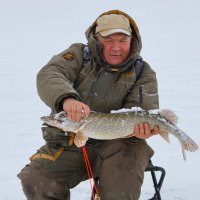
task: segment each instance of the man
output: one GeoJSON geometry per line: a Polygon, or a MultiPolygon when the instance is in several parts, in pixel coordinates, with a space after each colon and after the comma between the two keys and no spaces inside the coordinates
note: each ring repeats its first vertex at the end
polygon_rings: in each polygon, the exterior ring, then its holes
{"type": "MultiPolygon", "coordinates": [[[[74,121],[79,121],[83,117],[88,117],[91,111],[95,111],[107,113],[113,110],[117,110],[123,108],[130,108],[136,106],[146,109],[154,109],[158,108],[157,82],[155,73],[146,62],[142,62],[139,56],[141,49],[141,41],[138,29],[133,19],[124,12],[116,10],[112,10],[102,14],[89,28],[86,33],[88,45],[80,44],[73,44],[68,49],[52,58],[47,65],[42,68],[37,77],[37,86],[39,95],[44,102],[50,107],[53,114],[62,110],[67,112],[69,118],[74,121]],[[138,61],[142,66],[141,72],[137,72],[136,67],[138,61]]],[[[86,147],[94,175],[99,177],[98,189],[102,200],[137,200],[140,195],[140,190],[143,180],[144,172],[149,160],[153,154],[153,150],[148,146],[144,139],[148,138],[158,133],[158,127],[151,130],[149,124],[145,123],[132,128],[134,133],[130,133],[130,137],[108,141],[102,141],[90,139],[86,142],[86,147]]],[[[24,168],[18,175],[22,182],[24,192],[28,200],[48,200],[52,199],[61,200],[70,200],[70,194],[69,190],[88,178],[83,156],[81,149],[72,143],[70,135],[66,136],[62,131],[52,127],[43,127],[43,136],[47,143],[35,154],[30,158],[31,163],[24,168]]]]}

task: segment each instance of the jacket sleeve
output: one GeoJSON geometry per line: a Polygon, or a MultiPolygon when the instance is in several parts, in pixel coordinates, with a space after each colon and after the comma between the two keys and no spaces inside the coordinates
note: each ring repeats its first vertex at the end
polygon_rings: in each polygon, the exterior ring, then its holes
{"type": "Polygon", "coordinates": [[[136,107],[134,106],[140,107],[145,110],[156,109],[160,108],[159,107],[159,103],[158,90],[157,80],[155,71],[152,70],[148,63],[144,62],[143,63],[143,68],[141,74],[139,78],[135,83],[133,87],[127,96],[123,107],[127,108],[136,107]]]}
{"type": "Polygon", "coordinates": [[[80,101],[80,97],[76,90],[73,87],[75,81],[80,70],[81,70],[82,62],[82,45],[80,44],[73,44],[73,45],[63,52],[55,56],[38,72],[37,77],[37,90],[40,97],[43,102],[52,109],[53,112],[57,112],[61,110],[61,103],[64,99],[68,97],[72,97],[80,101]],[[66,56],[71,56],[68,58],[64,57],[66,56]]]}

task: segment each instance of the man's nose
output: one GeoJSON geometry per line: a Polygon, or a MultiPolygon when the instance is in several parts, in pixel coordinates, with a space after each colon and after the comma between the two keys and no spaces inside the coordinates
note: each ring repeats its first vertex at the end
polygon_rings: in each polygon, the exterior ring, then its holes
{"type": "Polygon", "coordinates": [[[121,48],[119,42],[113,42],[112,49],[116,51],[120,50],[121,48]]]}

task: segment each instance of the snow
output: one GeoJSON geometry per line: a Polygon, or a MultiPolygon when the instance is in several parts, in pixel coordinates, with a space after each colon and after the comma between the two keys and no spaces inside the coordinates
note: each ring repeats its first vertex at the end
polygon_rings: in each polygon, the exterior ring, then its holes
{"type": "MultiPolygon", "coordinates": [[[[1,1],[0,12],[0,87],[1,94],[0,103],[1,140],[0,151],[0,200],[25,200],[20,183],[15,175],[28,163],[28,159],[44,142],[40,131],[41,124],[40,117],[49,114],[49,109],[42,103],[37,94],[36,90],[35,77],[40,68],[54,55],[66,49],[73,42],[86,42],[84,33],[86,29],[102,12],[112,9],[118,9],[126,12],[134,18],[139,27],[143,42],[142,56],[154,68],[157,73],[159,83],[160,107],[171,109],[179,116],[179,127],[183,130],[200,145],[199,133],[200,87],[200,70],[199,66],[200,60],[200,21],[200,0],[175,0],[162,1],[156,0],[148,1],[142,0],[138,1],[128,0],[103,0],[99,1],[89,0],[81,1],[77,0],[69,1],[64,0],[54,1],[40,0],[30,1],[22,0],[14,1],[13,0],[1,1]]],[[[163,200],[200,200],[199,185],[200,152],[187,153],[187,162],[183,161],[179,142],[171,136],[171,145],[167,144],[161,137],[155,136],[148,141],[155,151],[153,162],[157,165],[164,167],[167,173],[161,192],[163,200]]],[[[90,200],[90,186],[87,180],[72,190],[72,200],[90,200]]],[[[148,173],[145,173],[145,178],[140,200],[144,200],[151,196],[153,191],[153,185],[148,173]]]]}

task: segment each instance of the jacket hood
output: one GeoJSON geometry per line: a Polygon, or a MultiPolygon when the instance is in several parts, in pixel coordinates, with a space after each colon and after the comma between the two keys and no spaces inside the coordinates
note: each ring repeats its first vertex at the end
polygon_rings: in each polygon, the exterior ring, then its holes
{"type": "Polygon", "coordinates": [[[105,61],[102,56],[102,45],[96,40],[94,36],[95,36],[96,22],[99,17],[103,15],[116,14],[118,14],[123,15],[129,19],[131,28],[132,30],[132,42],[129,55],[126,61],[123,63],[114,67],[118,68],[121,72],[122,71],[126,70],[129,66],[133,65],[133,64],[138,57],[141,51],[142,47],[141,37],[139,31],[139,30],[134,20],[127,14],[119,10],[111,10],[101,14],[92,24],[86,31],[86,37],[88,41],[88,45],[91,51],[91,54],[93,58],[98,64],[102,65],[107,68],[110,68],[109,64],[105,62],[105,61]]]}

